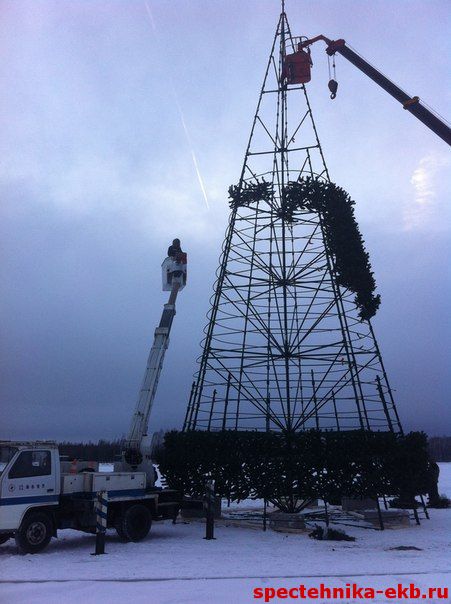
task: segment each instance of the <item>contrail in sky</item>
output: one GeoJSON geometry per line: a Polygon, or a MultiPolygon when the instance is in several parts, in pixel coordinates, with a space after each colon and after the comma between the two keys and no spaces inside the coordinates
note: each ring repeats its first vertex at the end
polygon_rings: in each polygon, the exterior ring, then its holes
{"type": "MultiPolygon", "coordinates": [[[[200,188],[204,198],[207,209],[210,209],[210,205],[208,199],[203,179],[201,175],[197,159],[188,129],[185,121],[184,116],[171,74],[169,74],[169,78],[174,99],[176,104],[183,129],[188,146],[190,149],[193,163],[197,176],[200,188]]],[[[155,22],[149,5],[147,1],[144,1],[145,8],[158,43],[158,36],[155,22]]]]}

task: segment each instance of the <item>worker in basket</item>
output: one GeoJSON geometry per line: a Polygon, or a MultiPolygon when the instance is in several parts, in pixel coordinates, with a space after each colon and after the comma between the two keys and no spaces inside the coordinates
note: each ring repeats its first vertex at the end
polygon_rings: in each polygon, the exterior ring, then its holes
{"type": "Polygon", "coordinates": [[[175,238],[170,246],[169,246],[167,254],[169,257],[173,258],[175,262],[180,263],[181,263],[182,259],[182,255],[184,254],[181,248],[180,240],[177,237],[176,240],[175,238]]]}
{"type": "Polygon", "coordinates": [[[186,253],[182,252],[180,241],[177,237],[168,248],[168,257],[172,260],[175,265],[172,266],[172,270],[170,270],[170,276],[168,273],[168,282],[171,283],[173,277],[179,277],[185,273],[185,283],[186,281],[186,268],[187,258],[186,253]]]}

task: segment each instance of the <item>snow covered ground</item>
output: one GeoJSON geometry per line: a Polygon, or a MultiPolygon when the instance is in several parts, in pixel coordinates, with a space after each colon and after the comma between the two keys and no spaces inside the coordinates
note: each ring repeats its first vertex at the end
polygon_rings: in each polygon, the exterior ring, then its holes
{"type": "MultiPolygon", "coordinates": [[[[232,526],[217,526],[215,541],[204,541],[204,525],[199,521],[174,525],[169,522],[155,523],[148,538],[139,544],[121,544],[113,530],[108,535],[105,556],[91,556],[94,546],[94,537],[71,531],[61,531],[59,540],[53,540],[47,550],[38,555],[18,556],[13,540],[0,547],[0,604],[118,603],[127,602],[153,604],[245,603],[265,601],[253,597],[253,588],[293,588],[303,584],[309,587],[318,587],[321,582],[328,587],[345,587],[347,583],[356,583],[361,587],[380,589],[412,583],[423,589],[449,586],[451,577],[451,510],[431,510],[431,520],[422,520],[421,526],[381,531],[347,527],[347,532],[356,537],[356,542],[323,542],[309,539],[308,534],[284,534],[232,526]],[[419,548],[412,550],[397,550],[401,545],[419,548]]],[[[440,492],[451,495],[451,463],[441,463],[440,492]]],[[[374,602],[400,602],[380,595],[374,602]]],[[[445,600],[424,599],[429,602],[441,602],[445,600]]],[[[307,601],[321,602],[326,600],[316,599],[307,601]]],[[[348,598],[341,601],[350,602],[355,601],[348,598]]],[[[272,602],[282,602],[275,597],[272,602]]]]}

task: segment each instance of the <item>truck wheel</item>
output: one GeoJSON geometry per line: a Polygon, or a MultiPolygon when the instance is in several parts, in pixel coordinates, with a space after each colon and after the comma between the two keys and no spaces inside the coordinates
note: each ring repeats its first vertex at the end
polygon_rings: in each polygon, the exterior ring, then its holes
{"type": "Polygon", "coordinates": [[[0,545],[6,543],[13,535],[11,534],[0,534],[0,545]]]}
{"type": "Polygon", "coordinates": [[[125,541],[137,542],[145,538],[149,533],[151,526],[151,514],[148,508],[141,504],[136,504],[126,509],[123,513],[116,525],[116,529],[120,537],[125,541]]]}
{"type": "Polygon", "coordinates": [[[51,539],[52,535],[52,523],[50,517],[44,512],[32,512],[25,517],[15,535],[16,543],[21,552],[34,554],[40,552],[47,546],[51,539]]]}

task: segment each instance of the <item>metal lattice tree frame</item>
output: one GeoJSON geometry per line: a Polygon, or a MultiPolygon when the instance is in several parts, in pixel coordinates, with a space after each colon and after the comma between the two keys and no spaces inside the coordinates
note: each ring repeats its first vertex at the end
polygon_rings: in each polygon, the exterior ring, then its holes
{"type": "Polygon", "coordinates": [[[370,321],[359,319],[353,293],[337,285],[334,256],[328,248],[320,213],[299,209],[288,220],[283,211],[285,184],[307,177],[330,180],[306,90],[304,85],[286,86],[281,78],[285,53],[294,52],[296,41],[292,36],[284,10],[282,10],[269,57],[238,185],[240,191],[251,183],[268,182],[273,193],[268,199],[246,204],[233,203],[218,272],[198,370],[192,389],[183,429],[218,430],[281,430],[289,433],[313,428],[339,430],[357,429],[402,431],[380,352],[370,321]]]}

